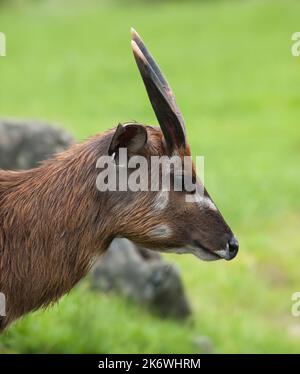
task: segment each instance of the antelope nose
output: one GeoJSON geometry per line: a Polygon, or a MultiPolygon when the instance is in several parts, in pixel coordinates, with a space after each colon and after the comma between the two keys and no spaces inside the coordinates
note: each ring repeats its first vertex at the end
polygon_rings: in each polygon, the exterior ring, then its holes
{"type": "Polygon", "coordinates": [[[225,249],[219,250],[214,252],[220,257],[228,261],[232,260],[237,254],[238,253],[239,245],[239,244],[237,240],[233,235],[227,243],[225,249]]]}
{"type": "Polygon", "coordinates": [[[231,260],[236,256],[238,252],[239,246],[238,240],[233,236],[232,236],[228,243],[228,259],[231,260]]]}

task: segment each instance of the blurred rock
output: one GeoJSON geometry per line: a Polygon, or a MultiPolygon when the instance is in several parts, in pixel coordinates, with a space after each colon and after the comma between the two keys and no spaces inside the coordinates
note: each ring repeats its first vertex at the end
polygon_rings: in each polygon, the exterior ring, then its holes
{"type": "Polygon", "coordinates": [[[188,317],[191,313],[191,309],[185,294],[179,272],[174,266],[163,261],[159,254],[146,249],[137,247],[127,239],[115,239],[112,243],[108,251],[99,259],[92,272],[91,282],[92,288],[106,292],[115,292],[121,294],[134,301],[149,308],[161,316],[165,317],[184,318],[188,317]]]}
{"type": "Polygon", "coordinates": [[[46,123],[37,121],[25,121],[0,119],[0,168],[4,169],[19,170],[24,170],[38,166],[39,162],[48,158],[54,154],[62,151],[68,147],[74,141],[72,136],[64,130],[53,127],[46,123]]]}

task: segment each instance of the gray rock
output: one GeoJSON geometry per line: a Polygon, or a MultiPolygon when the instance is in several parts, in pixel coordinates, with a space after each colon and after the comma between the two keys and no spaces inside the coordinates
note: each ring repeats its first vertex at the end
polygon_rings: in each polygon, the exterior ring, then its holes
{"type": "Polygon", "coordinates": [[[106,253],[99,260],[92,271],[91,282],[92,288],[106,292],[113,292],[121,294],[130,299],[147,307],[163,317],[186,318],[191,314],[191,309],[184,290],[178,269],[174,266],[163,261],[160,256],[153,252],[143,248],[136,247],[133,243],[126,239],[115,239],[106,253]]]}
{"type": "Polygon", "coordinates": [[[49,124],[37,121],[24,121],[8,119],[0,119],[0,168],[14,170],[23,170],[32,168],[38,166],[39,162],[48,158],[54,154],[65,150],[68,146],[74,142],[73,137],[64,130],[50,126],[49,124]]]}

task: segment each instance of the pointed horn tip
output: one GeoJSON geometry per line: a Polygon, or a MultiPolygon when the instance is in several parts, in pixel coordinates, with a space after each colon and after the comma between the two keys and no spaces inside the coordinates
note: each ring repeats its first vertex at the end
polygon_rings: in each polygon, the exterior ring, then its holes
{"type": "Polygon", "coordinates": [[[136,33],[135,29],[133,28],[135,27],[131,27],[130,30],[131,35],[132,34],[136,33]]]}
{"type": "Polygon", "coordinates": [[[130,30],[132,39],[141,39],[139,35],[136,30],[135,30],[132,26],[130,30]]]}

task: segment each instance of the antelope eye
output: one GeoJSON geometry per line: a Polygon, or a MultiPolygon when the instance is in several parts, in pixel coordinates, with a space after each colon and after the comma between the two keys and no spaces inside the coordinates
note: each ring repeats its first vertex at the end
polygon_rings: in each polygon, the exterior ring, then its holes
{"type": "Polygon", "coordinates": [[[196,178],[192,176],[193,177],[188,177],[184,183],[184,188],[185,192],[191,194],[195,194],[196,192],[196,178]]]}
{"type": "Polygon", "coordinates": [[[177,191],[182,191],[189,194],[194,194],[196,191],[196,180],[193,176],[189,176],[184,174],[174,174],[174,190],[177,191]]]}

